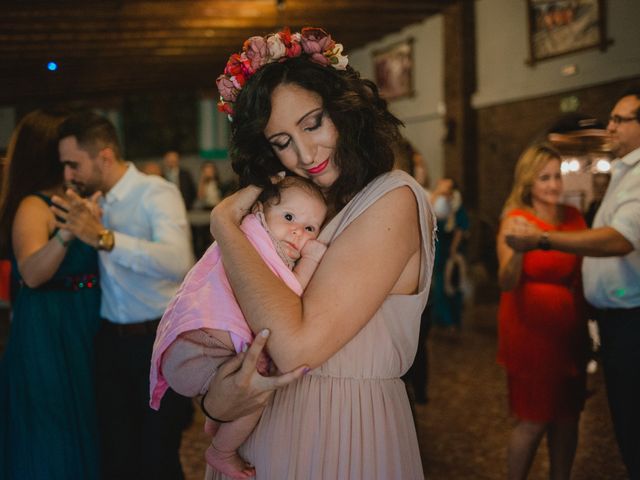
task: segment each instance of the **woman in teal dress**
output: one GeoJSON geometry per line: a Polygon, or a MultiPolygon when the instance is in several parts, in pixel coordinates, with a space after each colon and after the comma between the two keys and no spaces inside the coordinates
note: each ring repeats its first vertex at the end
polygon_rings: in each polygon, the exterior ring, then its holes
{"type": "Polygon", "coordinates": [[[93,375],[93,339],[99,325],[99,293],[97,254],[94,249],[74,238],[68,231],[55,229],[55,219],[49,207],[53,195],[63,195],[63,168],[58,155],[58,127],[65,118],[63,112],[35,111],[25,116],[16,129],[10,143],[0,199],[0,243],[3,253],[12,256],[14,278],[18,287],[12,302],[12,318],[7,346],[0,363],[0,480],[11,479],[96,479],[99,471],[93,375]]]}

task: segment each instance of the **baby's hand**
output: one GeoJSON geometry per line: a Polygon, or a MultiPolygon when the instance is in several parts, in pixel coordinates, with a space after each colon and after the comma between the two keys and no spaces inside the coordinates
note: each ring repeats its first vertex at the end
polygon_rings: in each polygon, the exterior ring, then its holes
{"type": "Polygon", "coordinates": [[[309,239],[302,248],[301,253],[301,257],[311,259],[319,263],[327,249],[326,245],[314,239],[309,239]]]}

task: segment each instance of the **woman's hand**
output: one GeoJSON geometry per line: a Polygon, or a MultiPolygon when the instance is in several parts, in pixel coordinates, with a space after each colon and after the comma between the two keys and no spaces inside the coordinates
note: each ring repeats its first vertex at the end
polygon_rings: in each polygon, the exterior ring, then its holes
{"type": "Polygon", "coordinates": [[[508,216],[502,220],[499,232],[497,238],[497,253],[499,266],[498,271],[498,283],[502,291],[510,291],[517,287],[519,283],[523,264],[523,253],[512,248],[511,245],[507,239],[521,231],[522,228],[528,228],[529,222],[521,216],[508,216]]]}
{"type": "Polygon", "coordinates": [[[239,225],[244,217],[250,212],[253,205],[262,191],[262,188],[251,185],[237,191],[224,199],[212,210],[210,218],[210,230],[215,239],[225,224],[239,225]]]}
{"type": "Polygon", "coordinates": [[[257,335],[246,353],[240,353],[220,366],[209,385],[209,389],[203,401],[208,414],[223,421],[231,421],[265,407],[275,390],[295,381],[309,370],[306,366],[299,367],[291,372],[282,375],[266,377],[259,374],[257,370],[258,359],[265,345],[269,335],[269,330],[263,330],[257,335]]]}
{"type": "Polygon", "coordinates": [[[506,244],[514,250],[518,252],[526,252],[537,248],[543,231],[534,224],[530,222],[523,217],[519,216],[513,216],[505,220],[503,231],[505,238],[506,244]]]}

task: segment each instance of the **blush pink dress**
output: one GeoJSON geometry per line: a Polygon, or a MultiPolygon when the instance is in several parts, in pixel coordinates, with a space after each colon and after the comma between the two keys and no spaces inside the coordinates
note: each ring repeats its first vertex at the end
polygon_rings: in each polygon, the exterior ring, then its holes
{"type": "MultiPolygon", "coordinates": [[[[377,312],[356,336],[330,359],[295,383],[277,391],[252,434],[239,450],[243,458],[255,465],[258,480],[386,480],[393,479],[412,480],[424,478],[415,428],[404,384],[400,378],[411,367],[417,348],[420,318],[427,300],[433,267],[435,218],[426,200],[423,188],[404,172],[394,171],[377,178],[361,191],[324,228],[318,240],[329,245],[373,203],[393,189],[408,186],[415,195],[419,213],[422,242],[420,275],[418,293],[411,295],[389,295],[377,312]]],[[[160,367],[172,389],[187,395],[203,394],[219,364],[232,354],[204,330],[200,328],[178,336],[165,351],[160,367]]],[[[222,479],[227,478],[207,467],[206,479],[222,479]]]]}
{"type": "MultiPolygon", "coordinates": [[[[433,215],[426,201],[423,188],[404,172],[394,171],[377,178],[366,187],[324,228],[319,240],[329,245],[365,210],[388,191],[407,185],[414,191],[419,210],[422,240],[422,248],[419,290],[416,295],[390,295],[363,329],[346,345],[325,363],[296,382],[276,392],[272,401],[266,408],[257,427],[240,450],[240,454],[255,466],[258,480],[331,480],[342,479],[359,480],[424,479],[415,428],[404,384],[400,378],[412,364],[416,352],[421,314],[427,300],[432,270],[434,249],[433,215]]],[[[208,469],[206,479],[225,479],[221,474],[208,469]]]]}

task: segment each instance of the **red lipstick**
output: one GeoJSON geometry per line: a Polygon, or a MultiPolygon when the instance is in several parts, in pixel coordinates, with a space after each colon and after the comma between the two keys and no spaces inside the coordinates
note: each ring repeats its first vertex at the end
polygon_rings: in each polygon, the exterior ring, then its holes
{"type": "Polygon", "coordinates": [[[320,173],[326,168],[329,162],[329,158],[323,162],[315,167],[312,168],[307,170],[307,172],[313,175],[320,173]]]}

